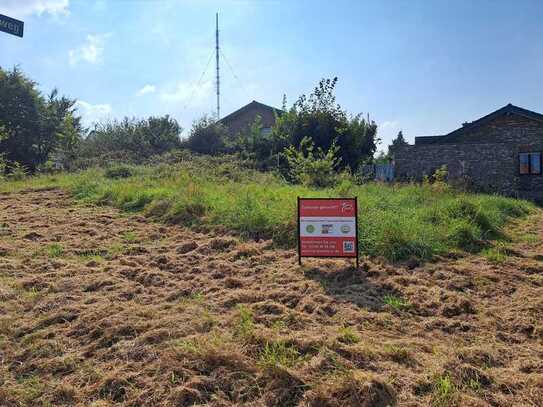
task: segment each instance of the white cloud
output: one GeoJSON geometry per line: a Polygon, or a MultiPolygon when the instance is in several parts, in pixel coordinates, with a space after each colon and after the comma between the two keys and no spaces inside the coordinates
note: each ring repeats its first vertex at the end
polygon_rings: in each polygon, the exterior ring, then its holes
{"type": "Polygon", "coordinates": [[[142,96],[146,94],[153,93],[156,91],[156,86],[154,85],[147,84],[141,88],[136,94],[138,96],[142,96]]]}
{"type": "Polygon", "coordinates": [[[84,61],[93,64],[101,63],[103,59],[103,54],[106,40],[111,36],[111,33],[104,34],[88,35],[84,44],[78,48],[69,50],[69,62],[72,66],[77,64],[82,61],[84,61]]]}
{"type": "Polygon", "coordinates": [[[82,117],[85,126],[91,126],[95,122],[103,120],[109,118],[112,112],[112,108],[110,104],[93,104],[80,100],[78,100],[75,105],[82,117]]]}
{"type": "Polygon", "coordinates": [[[198,86],[185,82],[179,82],[174,86],[164,91],[160,95],[161,99],[167,102],[184,102],[194,107],[194,106],[198,105],[207,100],[212,93],[213,89],[213,82],[209,80],[202,83],[198,86]]]}
{"type": "Polygon", "coordinates": [[[49,14],[54,16],[67,15],[69,14],[69,4],[70,0],[2,0],[2,4],[0,6],[0,12],[16,18],[20,18],[35,14],[39,16],[43,14],[49,14]]]}

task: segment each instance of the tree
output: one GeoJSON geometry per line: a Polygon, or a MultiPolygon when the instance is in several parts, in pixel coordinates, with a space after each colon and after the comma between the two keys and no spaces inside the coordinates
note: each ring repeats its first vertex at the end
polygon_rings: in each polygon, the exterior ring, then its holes
{"type": "Polygon", "coordinates": [[[202,154],[216,155],[227,152],[228,144],[227,145],[228,135],[228,131],[225,126],[217,122],[214,118],[208,116],[204,116],[195,122],[194,122],[189,136],[183,144],[184,146],[194,152],[202,154]]]}
{"type": "Polygon", "coordinates": [[[394,159],[394,157],[398,150],[402,148],[403,146],[407,146],[408,144],[405,139],[403,135],[403,132],[400,130],[397,136],[392,142],[392,144],[388,146],[388,150],[387,157],[390,159],[394,159]]]}
{"type": "Polygon", "coordinates": [[[70,170],[73,164],[77,159],[80,153],[81,137],[81,125],[79,120],[70,113],[68,113],[64,118],[62,125],[57,134],[57,140],[56,147],[50,156],[55,163],[54,164],[59,166],[63,169],[70,170]]]}
{"type": "Polygon", "coordinates": [[[278,118],[274,127],[275,140],[285,140],[287,145],[293,145],[298,148],[306,137],[314,143],[315,148],[327,151],[335,142],[339,148],[338,154],[341,158],[340,167],[344,168],[348,167],[355,170],[367,159],[373,156],[378,141],[377,136],[377,127],[375,122],[366,119],[361,115],[350,116],[336,103],[335,90],[338,78],[322,79],[309,96],[302,95],[294,104],[290,110],[278,118]]]}
{"type": "Polygon", "coordinates": [[[68,124],[72,126],[71,132],[81,133],[80,118],[76,115],[75,100],[64,97],[59,97],[56,89],[46,98],[38,91],[36,83],[25,76],[16,66],[12,71],[6,71],[0,68],[0,125],[3,135],[0,141],[0,150],[4,153],[8,168],[17,163],[32,171],[47,160],[50,154],[57,146],[59,142],[59,134],[68,124]],[[64,121],[69,114],[72,119],[68,122],[64,121]]]}

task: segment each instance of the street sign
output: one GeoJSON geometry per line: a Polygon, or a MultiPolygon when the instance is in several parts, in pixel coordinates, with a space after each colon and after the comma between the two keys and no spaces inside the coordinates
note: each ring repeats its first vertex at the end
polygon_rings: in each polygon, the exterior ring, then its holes
{"type": "Polygon", "coordinates": [[[10,17],[0,14],[0,31],[2,31],[22,38],[24,29],[24,22],[19,20],[14,19],[10,17]]]}
{"type": "Polygon", "coordinates": [[[298,198],[298,241],[299,261],[301,265],[301,257],[335,257],[356,258],[358,268],[358,245],[357,198],[346,199],[342,198],[298,198]]]}

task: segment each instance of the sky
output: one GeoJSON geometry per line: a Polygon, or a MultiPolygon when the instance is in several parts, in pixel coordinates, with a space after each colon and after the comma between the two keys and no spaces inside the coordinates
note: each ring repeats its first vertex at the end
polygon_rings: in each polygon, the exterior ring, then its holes
{"type": "Polygon", "coordinates": [[[87,126],[98,120],[168,114],[178,120],[187,135],[193,121],[205,114],[215,115],[215,12],[219,13],[221,51],[221,116],[225,115],[254,100],[280,108],[285,94],[288,107],[302,94],[309,94],[321,78],[338,77],[337,102],[349,112],[367,115],[377,123],[383,150],[401,129],[409,143],[417,136],[445,134],[508,103],[543,113],[543,1],[455,0],[320,1],[286,0],[282,1],[134,0],[0,0],[0,13],[25,21],[24,39],[0,32],[0,68],[9,69],[17,65],[47,93],[54,88],[77,101],[77,107],[87,126]]]}

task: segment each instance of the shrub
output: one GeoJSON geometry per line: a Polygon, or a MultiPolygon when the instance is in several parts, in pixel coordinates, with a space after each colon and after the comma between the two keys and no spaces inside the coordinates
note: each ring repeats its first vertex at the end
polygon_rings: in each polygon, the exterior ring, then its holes
{"type": "Polygon", "coordinates": [[[284,151],[288,163],[290,176],[292,181],[308,186],[320,188],[332,186],[335,182],[336,176],[335,170],[341,160],[338,156],[339,147],[333,142],[331,146],[326,153],[319,147],[315,152],[314,144],[309,137],[305,137],[300,143],[300,147],[297,149],[291,146],[284,151]]]}
{"type": "Polygon", "coordinates": [[[125,118],[120,121],[116,120],[97,123],[82,144],[80,153],[84,158],[91,159],[105,155],[118,155],[140,160],[181,147],[180,134],[182,130],[177,121],[167,115],[162,117],[150,117],[146,119],[125,118]]]}
{"type": "Polygon", "coordinates": [[[107,169],[105,172],[105,177],[111,179],[127,178],[132,176],[133,175],[132,171],[129,167],[121,165],[119,165],[107,169]]]}
{"type": "Polygon", "coordinates": [[[464,220],[460,220],[453,223],[447,235],[447,238],[452,245],[467,251],[477,251],[481,245],[478,237],[479,231],[476,226],[468,221],[464,220]]]}
{"type": "Polygon", "coordinates": [[[9,171],[6,177],[8,180],[19,181],[25,179],[28,173],[28,171],[26,167],[18,162],[12,162],[9,166],[9,171]]]}
{"type": "Polygon", "coordinates": [[[225,126],[217,122],[212,117],[205,116],[194,122],[189,136],[187,140],[183,142],[183,145],[191,151],[201,154],[215,155],[226,152],[227,148],[228,131],[225,126]]]}

